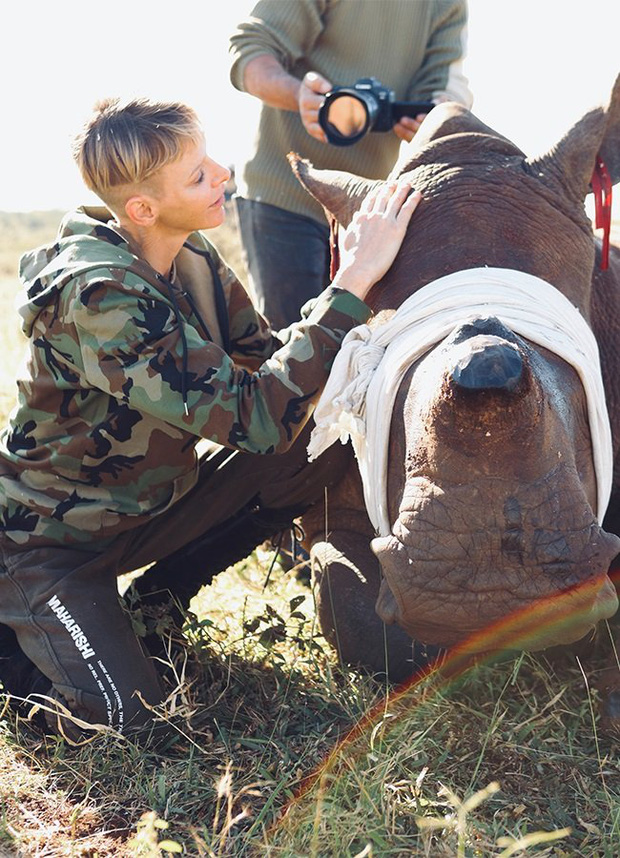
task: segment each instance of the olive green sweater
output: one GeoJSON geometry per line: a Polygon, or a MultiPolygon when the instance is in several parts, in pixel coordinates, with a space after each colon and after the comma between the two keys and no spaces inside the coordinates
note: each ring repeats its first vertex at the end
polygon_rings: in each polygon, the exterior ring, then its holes
{"type": "MultiPolygon", "coordinates": [[[[262,54],[272,54],[289,73],[301,80],[307,71],[317,71],[335,86],[351,85],[360,78],[373,76],[394,91],[397,100],[432,100],[444,96],[471,106],[472,98],[462,72],[467,16],[467,0],[259,0],[249,17],[238,26],[230,41],[232,84],[243,91],[244,70],[249,61],[262,54]]],[[[247,163],[238,166],[236,177],[239,195],[324,221],[322,209],[296,181],[285,158],[288,151],[295,151],[320,168],[345,170],[371,178],[386,178],[398,155],[400,141],[393,132],[371,133],[354,146],[341,148],[320,143],[305,131],[298,113],[276,109],[262,105],[257,133],[247,135],[254,142],[247,163]]]]}

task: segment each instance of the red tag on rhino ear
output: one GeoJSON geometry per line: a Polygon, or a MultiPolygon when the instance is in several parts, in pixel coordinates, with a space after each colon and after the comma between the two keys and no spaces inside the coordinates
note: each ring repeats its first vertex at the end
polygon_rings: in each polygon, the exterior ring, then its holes
{"type": "Polygon", "coordinates": [[[330,219],[330,280],[333,280],[338,270],[340,264],[338,240],[338,222],[333,216],[330,219]]]}
{"type": "Polygon", "coordinates": [[[609,259],[609,249],[611,225],[612,183],[608,170],[601,157],[597,155],[595,167],[591,181],[591,186],[594,194],[595,208],[595,228],[603,230],[603,239],[601,263],[601,270],[608,269],[609,259]]]}

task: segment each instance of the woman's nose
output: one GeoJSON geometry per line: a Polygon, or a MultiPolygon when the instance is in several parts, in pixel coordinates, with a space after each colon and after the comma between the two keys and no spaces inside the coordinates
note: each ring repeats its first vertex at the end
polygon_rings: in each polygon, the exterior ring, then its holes
{"type": "Polygon", "coordinates": [[[218,165],[220,169],[220,173],[218,183],[224,183],[228,182],[231,176],[231,171],[229,168],[218,165]]]}

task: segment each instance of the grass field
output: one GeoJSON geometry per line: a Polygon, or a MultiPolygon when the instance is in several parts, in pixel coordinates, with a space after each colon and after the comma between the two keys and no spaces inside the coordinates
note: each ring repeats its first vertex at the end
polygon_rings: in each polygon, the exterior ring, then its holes
{"type": "MultiPolygon", "coordinates": [[[[186,659],[174,659],[177,681],[169,699],[170,739],[160,747],[141,747],[116,737],[97,737],[78,748],[40,734],[34,726],[5,709],[0,720],[0,856],[117,858],[179,854],[195,856],[351,856],[417,856],[457,858],[468,856],[537,856],[615,858],[620,854],[620,744],[600,731],[592,666],[572,653],[553,666],[541,656],[509,655],[486,661],[446,681],[434,673],[402,689],[389,689],[372,678],[340,666],[317,629],[310,587],[276,566],[266,583],[273,553],[265,549],[223,573],[193,601],[195,619],[188,625],[186,659]]],[[[18,253],[53,236],[58,214],[0,215],[0,335],[3,346],[0,409],[3,420],[12,404],[14,373],[23,344],[13,307],[18,253]]],[[[243,273],[233,222],[214,237],[226,257],[243,273]]]]}

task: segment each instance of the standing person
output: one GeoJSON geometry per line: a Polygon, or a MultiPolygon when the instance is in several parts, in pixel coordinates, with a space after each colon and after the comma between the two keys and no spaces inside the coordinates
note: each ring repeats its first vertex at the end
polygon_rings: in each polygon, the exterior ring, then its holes
{"type": "Polygon", "coordinates": [[[51,715],[49,726],[74,734],[72,717],[126,731],[150,722],[149,709],[165,696],[153,660],[148,658],[117,595],[117,575],[155,563],[138,581],[138,594],[146,598],[156,590],[169,589],[184,605],[214,573],[241,558],[315,502],[341,471],[343,453],[307,464],[305,428],[345,333],[371,315],[363,297],[392,263],[419,197],[405,184],[387,186],[365,202],[345,238],[341,267],[332,284],[279,341],[252,305],[239,281],[199,230],[220,226],[224,218],[224,190],[230,172],[209,158],[197,116],[187,105],[139,100],[101,102],[75,142],[75,157],[86,184],[108,208],[75,210],[64,218],[55,241],[24,255],[19,266],[24,288],[20,312],[29,342],[28,362],[18,380],[18,402],[0,439],[0,677],[6,691],[22,697],[34,691],[70,713],[60,727],[51,715]],[[213,442],[203,455],[196,449],[200,438],[213,442]]]}
{"type": "Polygon", "coordinates": [[[348,171],[371,178],[385,178],[396,161],[400,143],[413,137],[423,117],[402,118],[390,133],[370,133],[352,147],[340,148],[325,143],[324,133],[318,123],[318,111],[325,93],[334,86],[351,85],[361,78],[375,77],[394,92],[397,100],[438,102],[452,99],[471,107],[472,98],[462,71],[467,18],[467,0],[260,0],[230,38],[231,80],[235,87],[262,100],[259,125],[249,159],[237,171],[237,211],[251,289],[259,309],[277,330],[297,318],[300,306],[327,286],[329,274],[329,233],[322,207],[307,194],[292,175],[285,157],[292,150],[307,158],[317,167],[348,171]]]}

